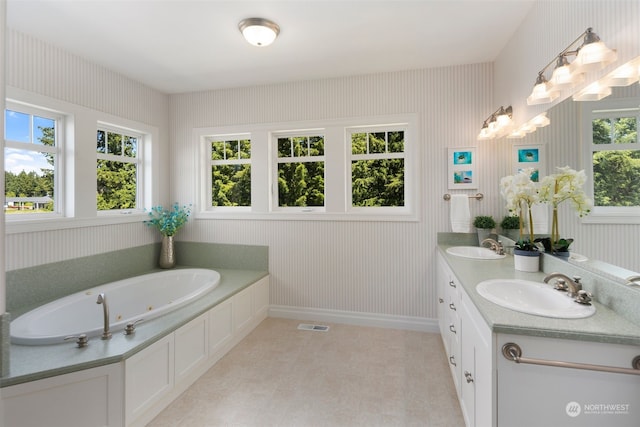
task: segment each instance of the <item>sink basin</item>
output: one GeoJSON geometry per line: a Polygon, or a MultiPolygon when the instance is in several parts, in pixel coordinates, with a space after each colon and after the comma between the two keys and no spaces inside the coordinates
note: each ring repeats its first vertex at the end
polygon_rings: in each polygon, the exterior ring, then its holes
{"type": "Polygon", "coordinates": [[[455,247],[446,248],[446,252],[453,255],[466,258],[479,259],[500,259],[505,257],[505,255],[500,255],[493,251],[489,249],[484,247],[468,246],[455,246],[455,247]]]}
{"type": "Polygon", "coordinates": [[[498,305],[517,311],[530,314],[547,317],[572,319],[589,317],[595,313],[595,307],[591,305],[585,305],[577,303],[564,292],[557,291],[550,285],[532,281],[516,279],[494,279],[482,281],[478,284],[476,289],[481,296],[498,305]]]}

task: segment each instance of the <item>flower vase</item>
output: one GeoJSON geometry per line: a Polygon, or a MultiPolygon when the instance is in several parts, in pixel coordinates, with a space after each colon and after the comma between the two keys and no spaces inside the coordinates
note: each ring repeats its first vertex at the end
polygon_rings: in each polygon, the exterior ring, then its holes
{"type": "Polygon", "coordinates": [[[530,272],[535,272],[539,271],[540,252],[536,251],[527,251],[518,249],[514,249],[514,263],[515,269],[519,271],[530,272]]]}
{"type": "Polygon", "coordinates": [[[162,238],[160,254],[159,259],[159,264],[160,268],[167,269],[173,268],[176,264],[174,248],[174,241],[173,236],[163,236],[162,238]]]}

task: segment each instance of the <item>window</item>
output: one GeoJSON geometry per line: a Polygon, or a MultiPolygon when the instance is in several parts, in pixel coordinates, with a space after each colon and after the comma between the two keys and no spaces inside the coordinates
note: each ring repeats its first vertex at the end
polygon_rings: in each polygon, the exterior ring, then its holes
{"type": "Polygon", "coordinates": [[[323,207],[325,194],[324,157],[324,136],[313,133],[306,135],[299,133],[295,133],[291,135],[274,134],[272,138],[276,141],[277,149],[276,167],[278,188],[277,197],[277,207],[323,207]]]}
{"type": "Polygon", "coordinates": [[[139,157],[141,135],[131,132],[102,126],[98,128],[96,142],[97,164],[97,211],[135,209],[139,207],[139,157]]]}
{"type": "Polygon", "coordinates": [[[403,207],[405,203],[405,159],[404,146],[405,134],[403,129],[350,129],[348,133],[350,137],[351,169],[350,190],[352,207],[403,207]]]}
{"type": "Polygon", "coordinates": [[[416,115],[406,115],[324,121],[291,122],[194,129],[193,134],[200,146],[199,211],[195,214],[202,218],[317,220],[418,221],[418,144],[416,115]]]}
{"type": "Polygon", "coordinates": [[[217,207],[251,207],[251,141],[247,135],[232,137],[213,137],[209,140],[211,160],[210,166],[211,190],[210,206],[217,207]]]}
{"type": "MultiPolygon", "coordinates": [[[[587,141],[589,157],[587,163],[591,166],[592,186],[592,192],[594,203],[594,208],[591,216],[596,218],[588,222],[614,222],[625,223],[637,221],[640,213],[640,143],[638,139],[638,124],[640,120],[640,107],[624,108],[624,101],[617,101],[620,108],[602,108],[589,111],[587,141]]],[[[615,107],[615,100],[606,106],[615,107]]]]}
{"type": "Polygon", "coordinates": [[[8,107],[5,112],[5,211],[8,219],[17,219],[20,214],[36,214],[40,216],[60,213],[62,190],[59,183],[62,167],[62,162],[60,154],[61,144],[62,117],[45,110],[7,103],[8,107]]]}

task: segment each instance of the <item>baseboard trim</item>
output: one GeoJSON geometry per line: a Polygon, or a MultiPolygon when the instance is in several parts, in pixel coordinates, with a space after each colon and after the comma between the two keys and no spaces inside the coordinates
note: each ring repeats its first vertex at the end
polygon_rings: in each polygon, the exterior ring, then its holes
{"type": "Polygon", "coordinates": [[[382,314],[344,311],[301,307],[274,305],[271,305],[269,309],[269,317],[293,319],[308,321],[319,321],[363,326],[367,326],[416,331],[435,333],[439,333],[438,320],[434,319],[415,317],[386,315],[382,314]]]}

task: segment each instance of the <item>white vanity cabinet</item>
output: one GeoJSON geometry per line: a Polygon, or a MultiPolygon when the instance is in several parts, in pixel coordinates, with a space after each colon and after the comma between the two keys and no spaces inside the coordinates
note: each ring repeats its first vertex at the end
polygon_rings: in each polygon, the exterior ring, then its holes
{"type": "MultiPolygon", "coordinates": [[[[441,254],[438,254],[438,312],[440,329],[452,372],[465,422],[468,427],[540,427],[544,426],[589,427],[603,426],[630,427],[640,426],[640,375],[633,373],[600,372],[601,367],[632,369],[634,359],[640,357],[640,346],[544,337],[553,330],[537,329],[538,336],[503,333],[492,331],[441,254]],[[516,344],[521,354],[518,363],[502,354],[505,344],[516,344]],[[456,318],[459,323],[454,334],[449,328],[456,318]],[[452,302],[457,310],[449,310],[452,302]]],[[[572,319],[559,319],[558,324],[566,327],[593,320],[572,319]]],[[[531,315],[533,328],[537,323],[536,316],[531,315]]],[[[611,314],[603,314],[603,319],[611,319],[611,314]]]]}
{"type": "Polygon", "coordinates": [[[640,347],[619,344],[590,342],[505,334],[497,334],[496,358],[498,371],[497,384],[499,398],[498,413],[498,426],[518,426],[523,427],[554,426],[599,427],[603,426],[636,427],[640,425],[640,376],[636,375],[511,362],[502,355],[502,347],[509,342],[517,344],[525,358],[627,368],[631,368],[633,359],[640,355],[640,347]]]}
{"type": "Polygon", "coordinates": [[[444,260],[438,256],[438,305],[439,325],[447,357],[465,421],[468,427],[482,427],[494,425],[494,399],[492,351],[493,347],[492,342],[493,337],[491,331],[444,260]]]}
{"type": "Polygon", "coordinates": [[[443,343],[458,396],[460,398],[460,379],[461,375],[460,352],[461,348],[460,341],[460,319],[458,314],[459,300],[458,284],[457,280],[443,260],[439,257],[438,262],[438,302],[439,324],[440,332],[442,337],[443,343]]]}

